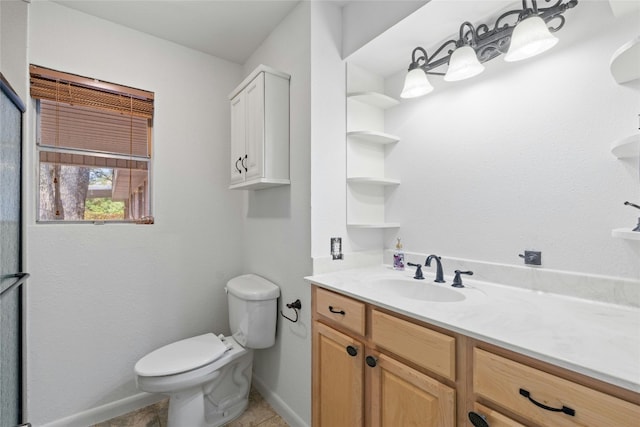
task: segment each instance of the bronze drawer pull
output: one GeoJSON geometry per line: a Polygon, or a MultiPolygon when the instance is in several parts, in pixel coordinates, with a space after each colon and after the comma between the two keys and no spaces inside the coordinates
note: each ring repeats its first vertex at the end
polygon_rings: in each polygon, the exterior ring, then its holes
{"type": "Polygon", "coordinates": [[[346,312],[342,310],[335,310],[333,306],[329,306],[329,310],[330,312],[335,314],[346,315],[346,312]]]}
{"type": "Polygon", "coordinates": [[[562,408],[553,408],[536,401],[530,396],[530,392],[524,389],[520,388],[519,391],[520,395],[524,396],[531,402],[537,406],[543,409],[554,412],[561,412],[566,414],[570,416],[575,416],[575,410],[566,406],[562,406],[562,408]]]}

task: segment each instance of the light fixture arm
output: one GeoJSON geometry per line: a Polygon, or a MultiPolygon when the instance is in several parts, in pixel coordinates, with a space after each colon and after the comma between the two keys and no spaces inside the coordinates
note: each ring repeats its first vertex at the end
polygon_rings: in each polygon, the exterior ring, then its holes
{"type": "Polygon", "coordinates": [[[456,43],[456,47],[460,47],[468,43],[473,48],[477,43],[477,33],[475,28],[469,21],[465,21],[460,27],[459,34],[459,38],[456,43]],[[469,28],[468,33],[464,33],[465,26],[469,28]],[[467,37],[470,33],[471,37],[471,40],[468,40],[467,37]]]}

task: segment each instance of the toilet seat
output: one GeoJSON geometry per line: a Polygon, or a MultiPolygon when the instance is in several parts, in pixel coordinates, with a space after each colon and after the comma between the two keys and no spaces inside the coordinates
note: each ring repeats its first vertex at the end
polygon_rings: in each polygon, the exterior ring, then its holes
{"type": "Polygon", "coordinates": [[[219,374],[218,371],[244,357],[248,357],[252,358],[253,350],[244,348],[239,344],[230,336],[223,338],[223,342],[232,347],[211,363],[202,366],[185,372],[180,372],[172,375],[154,376],[147,376],[136,373],[136,382],[138,387],[143,391],[150,392],[165,393],[200,385],[212,380],[219,374]]]}
{"type": "Polygon", "coordinates": [[[175,342],[160,348],[150,353],[139,360],[135,366],[135,373],[141,376],[151,377],[173,375],[179,373],[187,372],[209,364],[219,358],[231,348],[231,344],[224,342],[217,336],[212,333],[205,334],[175,342]]]}

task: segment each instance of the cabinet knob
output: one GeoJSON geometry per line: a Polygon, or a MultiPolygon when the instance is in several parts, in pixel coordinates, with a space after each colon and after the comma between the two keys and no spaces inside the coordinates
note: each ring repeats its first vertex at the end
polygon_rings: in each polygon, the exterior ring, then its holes
{"type": "Polygon", "coordinates": [[[366,362],[368,366],[373,367],[375,367],[377,364],[377,358],[376,358],[372,356],[367,356],[365,359],[366,362]]]}
{"type": "Polygon", "coordinates": [[[357,348],[353,346],[350,345],[346,347],[346,350],[349,355],[353,357],[357,356],[358,352],[357,348]]]}
{"type": "Polygon", "coordinates": [[[468,417],[473,426],[478,427],[490,427],[484,416],[472,411],[468,413],[468,417]]]}

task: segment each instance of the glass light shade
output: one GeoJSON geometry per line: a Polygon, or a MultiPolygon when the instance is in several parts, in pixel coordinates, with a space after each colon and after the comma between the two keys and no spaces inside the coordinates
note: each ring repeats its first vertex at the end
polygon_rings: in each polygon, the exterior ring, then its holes
{"type": "Polygon", "coordinates": [[[455,49],[453,53],[451,54],[447,71],[444,77],[444,81],[457,81],[466,79],[480,74],[485,68],[478,60],[475,50],[470,45],[465,45],[455,49]]]}
{"type": "Polygon", "coordinates": [[[510,46],[508,51],[504,58],[508,62],[512,62],[522,60],[539,54],[553,47],[559,41],[556,37],[552,35],[543,19],[538,16],[530,16],[517,24],[512,34],[510,46]]]}
{"type": "Polygon", "coordinates": [[[434,89],[428,80],[425,72],[420,68],[414,68],[407,73],[403,89],[400,98],[412,98],[421,96],[429,93],[434,89]]]}

